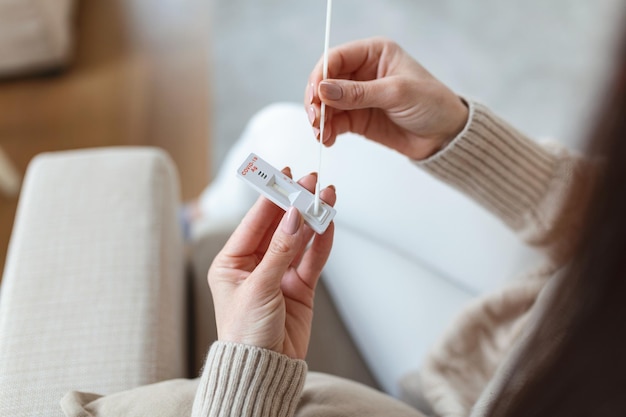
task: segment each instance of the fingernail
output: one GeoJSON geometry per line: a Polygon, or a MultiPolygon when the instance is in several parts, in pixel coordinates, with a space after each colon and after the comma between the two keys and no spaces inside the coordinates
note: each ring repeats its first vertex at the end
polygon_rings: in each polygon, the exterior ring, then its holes
{"type": "Polygon", "coordinates": [[[332,190],[336,192],[336,188],[335,186],[331,184],[332,185],[330,185],[326,188],[331,188],[332,190]]]}
{"type": "Polygon", "coordinates": [[[323,143],[327,142],[330,138],[331,134],[331,131],[328,125],[326,125],[325,128],[324,134],[324,138],[322,138],[323,143]]]}
{"type": "Polygon", "coordinates": [[[320,129],[315,127],[313,127],[313,131],[315,138],[319,139],[320,131],[320,129]]]}
{"type": "Polygon", "coordinates": [[[342,90],[340,86],[333,83],[325,82],[320,82],[320,93],[324,95],[326,99],[333,100],[338,100],[342,98],[343,94],[342,90]]]}
{"type": "Polygon", "coordinates": [[[300,224],[300,215],[299,210],[292,206],[288,210],[286,214],[286,219],[283,220],[282,228],[285,233],[290,235],[294,235],[298,231],[300,224]]]}
{"type": "Polygon", "coordinates": [[[309,104],[312,104],[314,100],[315,94],[315,85],[314,83],[310,83],[309,94],[309,104]]]}
{"type": "Polygon", "coordinates": [[[307,110],[308,118],[312,126],[315,121],[316,117],[316,113],[314,108],[313,106],[309,106],[309,107],[307,110]]]}

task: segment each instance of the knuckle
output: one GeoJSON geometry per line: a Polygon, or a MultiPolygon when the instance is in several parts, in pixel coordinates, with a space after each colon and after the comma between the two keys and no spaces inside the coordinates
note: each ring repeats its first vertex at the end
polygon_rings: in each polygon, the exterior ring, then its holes
{"type": "Polygon", "coordinates": [[[291,245],[287,242],[282,239],[277,239],[273,241],[268,250],[273,255],[281,257],[290,254],[291,250],[291,245]]]}
{"type": "Polygon", "coordinates": [[[207,276],[207,282],[210,289],[213,290],[218,284],[217,276],[217,272],[215,268],[211,268],[208,273],[207,276]]]}
{"type": "Polygon", "coordinates": [[[404,78],[396,78],[393,83],[391,83],[387,86],[388,92],[391,96],[395,98],[401,96],[405,94],[413,88],[410,82],[404,78]]]}
{"type": "Polygon", "coordinates": [[[351,86],[350,98],[351,97],[353,103],[358,104],[364,102],[366,97],[366,92],[364,86],[360,83],[356,83],[351,86]]]}
{"type": "Polygon", "coordinates": [[[398,43],[390,38],[383,36],[378,36],[373,38],[373,43],[376,48],[377,49],[382,51],[386,50],[390,52],[394,52],[401,48],[398,43]]]}
{"type": "Polygon", "coordinates": [[[388,37],[384,36],[377,36],[375,37],[374,38],[374,42],[376,42],[384,46],[393,45],[395,42],[388,37]]]}
{"type": "Polygon", "coordinates": [[[397,77],[391,82],[386,84],[384,93],[385,101],[390,105],[396,105],[399,103],[406,103],[407,98],[418,96],[419,92],[416,89],[415,82],[401,77],[397,77]]]}

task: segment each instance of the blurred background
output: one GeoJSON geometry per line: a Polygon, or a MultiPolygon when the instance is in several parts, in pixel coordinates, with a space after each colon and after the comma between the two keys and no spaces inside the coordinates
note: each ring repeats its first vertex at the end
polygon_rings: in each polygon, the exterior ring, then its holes
{"type": "MultiPolygon", "coordinates": [[[[301,101],[308,74],[322,54],[326,1],[265,0],[0,0],[0,265],[3,265],[19,194],[20,182],[29,161],[40,152],[100,146],[158,146],[168,151],[179,169],[184,201],[196,197],[219,168],[221,160],[242,131],[248,118],[266,105],[276,101],[301,101]]],[[[474,0],[385,0],[334,0],[331,45],[369,36],[386,36],[397,41],[433,73],[459,93],[482,101],[533,137],[551,137],[580,148],[610,65],[610,55],[624,7],[621,0],[474,0]]]]}
{"type": "Polygon", "coordinates": [[[198,0],[0,0],[0,153],[0,264],[3,264],[17,205],[20,181],[30,160],[38,153],[90,147],[113,146],[155,146],[165,149],[176,163],[180,176],[183,199],[191,199],[207,185],[210,173],[210,102],[211,92],[209,56],[211,47],[209,1],[198,0]]]}

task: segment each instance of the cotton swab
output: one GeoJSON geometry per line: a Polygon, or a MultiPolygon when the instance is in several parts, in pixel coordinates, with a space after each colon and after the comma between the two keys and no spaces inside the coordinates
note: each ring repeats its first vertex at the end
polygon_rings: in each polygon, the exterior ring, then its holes
{"type": "MultiPolygon", "coordinates": [[[[320,205],[320,190],[323,144],[325,120],[326,107],[325,103],[321,103],[320,124],[319,150],[318,161],[318,175],[316,184],[315,195],[314,211],[316,215],[319,213],[320,205]]],[[[323,60],[323,75],[322,80],[327,79],[328,75],[328,54],[330,39],[331,16],[332,12],[332,0],[327,0],[327,10],[326,19],[325,36],[323,60]]]]}

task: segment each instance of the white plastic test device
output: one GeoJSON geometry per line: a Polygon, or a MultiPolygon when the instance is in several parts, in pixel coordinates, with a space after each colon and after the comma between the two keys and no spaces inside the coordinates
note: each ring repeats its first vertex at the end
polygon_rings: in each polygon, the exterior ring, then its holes
{"type": "Polygon", "coordinates": [[[315,213],[315,196],[302,186],[252,152],[238,169],[238,176],[274,203],[286,211],[292,206],[296,207],[302,215],[306,223],[318,234],[323,234],[336,214],[336,209],[321,200],[317,213],[315,213]]]}

